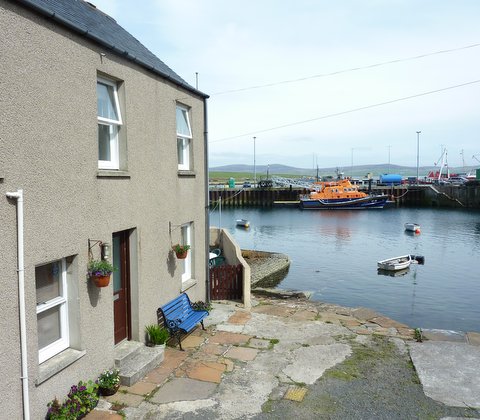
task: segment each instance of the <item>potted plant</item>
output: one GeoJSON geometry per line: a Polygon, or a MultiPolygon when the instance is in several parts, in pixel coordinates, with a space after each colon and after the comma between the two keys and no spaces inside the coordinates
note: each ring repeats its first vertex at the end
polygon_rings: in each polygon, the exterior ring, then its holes
{"type": "Polygon", "coordinates": [[[187,256],[189,248],[190,250],[190,245],[175,244],[172,248],[175,253],[177,258],[180,259],[185,259],[187,256]]]}
{"type": "Polygon", "coordinates": [[[106,260],[90,260],[88,266],[88,275],[91,280],[93,280],[97,287],[104,287],[108,286],[110,279],[111,273],[116,270],[113,265],[106,260]]]}
{"type": "Polygon", "coordinates": [[[149,325],[145,328],[148,338],[148,342],[151,347],[155,346],[164,345],[169,338],[169,334],[168,330],[155,324],[149,325]]]}
{"type": "Polygon", "coordinates": [[[104,370],[98,378],[96,382],[99,390],[101,394],[105,396],[114,395],[118,391],[120,384],[120,378],[118,369],[114,369],[110,370],[104,370]]]}

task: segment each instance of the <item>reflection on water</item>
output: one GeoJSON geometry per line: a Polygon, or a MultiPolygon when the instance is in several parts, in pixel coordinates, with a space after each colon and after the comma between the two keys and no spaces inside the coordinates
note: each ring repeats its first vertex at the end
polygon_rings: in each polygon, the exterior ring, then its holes
{"type": "MultiPolygon", "coordinates": [[[[480,331],[480,281],[475,274],[478,270],[476,262],[480,248],[480,213],[453,210],[429,209],[393,209],[362,211],[301,211],[297,209],[223,209],[222,214],[223,227],[227,227],[242,248],[279,252],[289,255],[292,261],[289,274],[278,287],[314,291],[313,299],[354,307],[362,306],[371,308],[412,327],[435,328],[470,331],[480,331]],[[405,254],[425,255],[425,265],[412,265],[409,270],[401,275],[388,276],[377,273],[377,261],[405,254]],[[405,233],[404,223],[413,221],[421,225],[421,234],[405,233]],[[235,220],[240,218],[249,219],[251,226],[249,230],[235,229],[235,220]]],[[[220,219],[215,211],[211,216],[211,224],[218,226],[220,219]]]]}
{"type": "Polygon", "coordinates": [[[380,275],[388,276],[393,277],[400,277],[404,276],[409,273],[410,269],[409,267],[406,268],[401,270],[393,271],[386,270],[382,269],[377,269],[377,274],[380,275]]]}

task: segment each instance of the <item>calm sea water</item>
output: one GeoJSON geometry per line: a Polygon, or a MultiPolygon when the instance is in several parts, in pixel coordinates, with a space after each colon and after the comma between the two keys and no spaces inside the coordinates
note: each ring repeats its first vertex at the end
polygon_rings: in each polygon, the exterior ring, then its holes
{"type": "Polygon", "coordinates": [[[231,232],[241,248],[286,253],[292,260],[288,276],[277,286],[282,289],[308,290],[314,292],[312,299],[352,307],[368,307],[414,328],[442,329],[460,331],[480,331],[480,212],[432,209],[405,209],[321,211],[303,211],[296,209],[222,209],[221,213],[217,210],[210,214],[210,225],[226,228],[231,232]],[[377,261],[404,254],[424,255],[425,265],[412,265],[405,276],[395,277],[377,274],[377,261]],[[421,225],[421,235],[410,235],[403,230],[405,222],[415,222],[421,225]],[[251,227],[247,230],[236,228],[234,221],[239,218],[245,218],[251,221],[251,227]]]}

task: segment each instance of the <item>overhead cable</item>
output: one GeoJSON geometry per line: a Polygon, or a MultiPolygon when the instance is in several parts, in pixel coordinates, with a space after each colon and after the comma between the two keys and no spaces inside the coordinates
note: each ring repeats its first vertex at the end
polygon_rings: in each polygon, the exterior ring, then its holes
{"type": "Polygon", "coordinates": [[[477,43],[466,46],[432,52],[410,57],[398,59],[362,66],[321,74],[308,76],[300,78],[275,82],[247,87],[222,91],[211,94],[210,96],[216,96],[256,89],[258,89],[280,85],[299,82],[312,79],[332,76],[344,73],[368,69],[402,62],[415,60],[425,58],[430,56],[448,53],[471,48],[479,47],[480,43],[477,43]]]}
{"type": "Polygon", "coordinates": [[[325,115],[306,120],[294,122],[270,128],[258,130],[243,134],[219,139],[210,141],[209,143],[214,143],[238,138],[257,134],[289,127],[338,116],[359,111],[394,103],[428,95],[475,84],[480,82],[479,80],[472,81],[431,91],[421,93],[374,104],[335,113],[325,115]]]}

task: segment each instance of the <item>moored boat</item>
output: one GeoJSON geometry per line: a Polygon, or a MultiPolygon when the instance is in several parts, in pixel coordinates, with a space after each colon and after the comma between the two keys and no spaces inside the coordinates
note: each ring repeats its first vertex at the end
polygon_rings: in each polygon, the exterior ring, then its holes
{"type": "Polygon", "coordinates": [[[236,226],[239,227],[245,228],[249,228],[250,224],[250,222],[246,219],[237,219],[236,222],[236,226]]]}
{"type": "Polygon", "coordinates": [[[332,182],[320,182],[314,184],[314,190],[307,195],[300,198],[300,207],[303,209],[362,209],[373,208],[382,209],[387,203],[388,199],[388,195],[372,195],[359,191],[357,186],[353,185],[349,179],[340,179],[332,182]]]}
{"type": "Polygon", "coordinates": [[[415,223],[405,223],[404,226],[406,231],[417,233],[420,233],[420,225],[419,225],[415,223]]]}
{"type": "Polygon", "coordinates": [[[376,262],[379,269],[390,271],[396,271],[405,269],[409,267],[412,262],[411,255],[404,255],[380,261],[376,262]]]}

